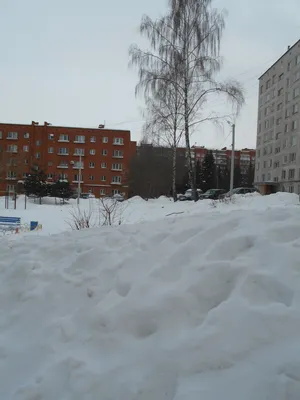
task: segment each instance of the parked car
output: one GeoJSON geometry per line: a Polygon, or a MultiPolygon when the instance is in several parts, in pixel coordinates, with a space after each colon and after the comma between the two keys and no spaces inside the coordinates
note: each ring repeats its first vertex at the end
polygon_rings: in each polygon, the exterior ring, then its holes
{"type": "Polygon", "coordinates": [[[230,197],[234,195],[242,195],[250,193],[259,193],[259,192],[256,188],[244,187],[239,187],[241,188],[236,188],[231,191],[227,192],[223,197],[230,197]]]}
{"type": "MultiPolygon", "coordinates": [[[[185,193],[184,195],[179,195],[178,200],[181,201],[191,200],[193,199],[192,196],[192,189],[188,189],[185,193]]],[[[199,198],[202,193],[203,193],[201,189],[197,189],[198,196],[199,198]]]]}
{"type": "Polygon", "coordinates": [[[226,190],[222,189],[208,189],[204,194],[200,195],[200,198],[201,200],[206,199],[211,199],[215,200],[220,198],[220,197],[226,193],[226,190]]]}
{"type": "Polygon", "coordinates": [[[121,194],[114,194],[112,197],[112,199],[117,201],[119,202],[123,202],[125,200],[123,195],[121,194]]]}
{"type": "Polygon", "coordinates": [[[80,198],[84,199],[95,198],[95,195],[91,193],[81,193],[80,196],[80,198]]]}

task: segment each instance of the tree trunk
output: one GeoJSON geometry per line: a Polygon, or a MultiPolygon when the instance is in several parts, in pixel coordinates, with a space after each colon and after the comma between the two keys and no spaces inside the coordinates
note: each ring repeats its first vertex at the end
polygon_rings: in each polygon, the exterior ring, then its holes
{"type": "Polygon", "coordinates": [[[177,147],[173,146],[173,151],[172,168],[172,189],[173,199],[175,203],[177,200],[176,183],[176,157],[177,155],[176,148],[177,147]]]}

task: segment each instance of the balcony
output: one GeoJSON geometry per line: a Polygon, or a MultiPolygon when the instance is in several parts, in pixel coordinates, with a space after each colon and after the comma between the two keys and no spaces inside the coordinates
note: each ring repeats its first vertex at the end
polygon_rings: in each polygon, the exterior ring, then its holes
{"type": "Polygon", "coordinates": [[[69,138],[68,140],[64,139],[60,139],[56,141],[59,143],[69,143],[70,142],[69,138]]]}
{"type": "Polygon", "coordinates": [[[73,143],[78,144],[85,144],[85,141],[81,141],[76,140],[75,139],[73,143]]]}
{"type": "Polygon", "coordinates": [[[57,168],[66,169],[70,167],[66,164],[60,164],[62,165],[58,165],[57,168]]]}
{"type": "Polygon", "coordinates": [[[73,153],[73,156],[79,156],[84,157],[85,155],[86,154],[73,153]]]}
{"type": "Polygon", "coordinates": [[[122,159],[125,157],[122,155],[113,155],[112,158],[118,159],[122,159]]]}
{"type": "Polygon", "coordinates": [[[111,168],[111,171],[117,172],[121,172],[124,170],[122,169],[117,169],[111,168]]]}
{"type": "Polygon", "coordinates": [[[118,186],[122,185],[122,182],[119,182],[111,181],[111,185],[120,185],[118,186]]]}
{"type": "MultiPolygon", "coordinates": [[[[78,185],[79,181],[77,180],[73,180],[72,183],[77,183],[78,185]]],[[[81,181],[79,182],[83,184],[85,182],[83,180],[79,180],[81,181]]]]}
{"type": "Polygon", "coordinates": [[[84,166],[80,166],[82,167],[76,165],[75,164],[72,168],[76,170],[80,170],[79,169],[83,170],[84,168],[84,166]]]}
{"type": "Polygon", "coordinates": [[[62,156],[67,156],[70,154],[68,153],[59,153],[58,151],[57,155],[62,156]]]}

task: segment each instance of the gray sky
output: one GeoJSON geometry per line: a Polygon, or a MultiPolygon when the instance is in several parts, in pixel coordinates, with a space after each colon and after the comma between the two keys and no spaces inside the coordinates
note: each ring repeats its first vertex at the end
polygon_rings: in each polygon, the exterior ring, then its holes
{"type": "MultiPolygon", "coordinates": [[[[128,48],[131,43],[141,43],[138,28],[142,14],[148,14],[153,18],[161,16],[165,12],[167,0],[25,0],[1,0],[0,46],[1,50],[0,77],[1,94],[0,99],[0,122],[29,123],[34,120],[41,122],[45,120],[55,125],[88,126],[97,126],[105,121],[108,128],[131,129],[133,139],[139,140],[143,122],[140,111],[143,101],[135,99],[134,90],[137,79],[136,71],[128,69],[128,48]]],[[[300,31],[299,0],[215,0],[215,7],[228,9],[227,24],[221,50],[224,61],[222,76],[226,78],[234,78],[243,83],[246,91],[246,104],[237,122],[237,147],[255,147],[258,78],[287,48],[298,40],[300,31]]],[[[229,126],[222,129],[207,125],[199,126],[191,139],[199,145],[220,147],[230,145],[229,126]]],[[[216,108],[224,113],[228,111],[221,98],[207,105],[207,112],[216,108]]]]}

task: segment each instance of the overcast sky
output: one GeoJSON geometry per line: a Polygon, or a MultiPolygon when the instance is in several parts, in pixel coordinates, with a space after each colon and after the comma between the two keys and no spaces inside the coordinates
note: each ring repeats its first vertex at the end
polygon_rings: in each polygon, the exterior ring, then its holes
{"type": "MultiPolygon", "coordinates": [[[[142,100],[135,98],[134,90],[137,79],[136,71],[128,69],[128,49],[131,43],[141,43],[138,28],[142,15],[147,14],[153,18],[159,17],[165,12],[167,0],[0,0],[1,19],[0,30],[1,55],[0,72],[0,121],[26,123],[47,121],[55,125],[86,126],[97,126],[105,121],[107,128],[130,129],[134,140],[139,140],[143,122],[141,114],[142,100]]],[[[214,0],[215,7],[228,10],[227,25],[222,43],[221,52],[224,59],[222,77],[239,79],[246,91],[246,104],[236,123],[237,147],[255,147],[258,78],[286,49],[300,38],[299,0],[214,0]]],[[[200,145],[219,147],[230,146],[229,127],[222,129],[207,125],[199,126],[193,136],[192,141],[200,145]]],[[[221,111],[228,112],[221,99],[207,105],[209,111],[217,108],[221,111]]]]}

